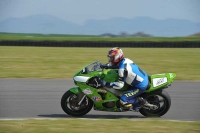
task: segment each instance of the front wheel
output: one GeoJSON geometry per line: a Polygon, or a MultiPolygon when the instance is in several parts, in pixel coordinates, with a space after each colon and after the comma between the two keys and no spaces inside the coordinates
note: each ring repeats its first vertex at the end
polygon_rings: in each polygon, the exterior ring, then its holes
{"type": "Polygon", "coordinates": [[[139,111],[141,114],[147,117],[156,117],[163,116],[169,109],[171,105],[171,99],[168,93],[164,90],[160,90],[153,92],[149,93],[145,93],[142,97],[147,100],[150,104],[153,104],[157,106],[158,108],[154,110],[150,109],[141,108],[139,111]]]}
{"type": "Polygon", "coordinates": [[[68,91],[62,96],[61,101],[61,106],[64,112],[68,114],[68,115],[75,116],[82,116],[86,114],[92,109],[93,105],[93,104],[92,100],[87,97],[86,96],[80,105],[78,105],[78,101],[77,98],[78,98],[77,94],[72,93],[71,91],[68,91]]]}

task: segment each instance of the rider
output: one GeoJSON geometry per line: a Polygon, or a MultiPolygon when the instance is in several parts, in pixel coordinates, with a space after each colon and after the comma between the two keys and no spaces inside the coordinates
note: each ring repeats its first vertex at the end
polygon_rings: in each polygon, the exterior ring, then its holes
{"type": "Polygon", "coordinates": [[[117,82],[107,82],[103,80],[102,79],[101,84],[104,88],[105,87],[116,89],[121,89],[124,85],[126,83],[131,86],[130,87],[120,98],[120,101],[124,108],[132,108],[137,111],[140,109],[140,106],[148,106],[146,107],[153,106],[150,104],[145,100],[141,97],[136,97],[139,95],[144,92],[147,88],[149,83],[147,73],[141,69],[131,60],[127,58],[124,58],[124,54],[122,50],[120,48],[116,47],[112,48],[108,51],[108,59],[109,65],[101,65],[102,68],[109,69],[118,69],[119,79],[117,82]]]}

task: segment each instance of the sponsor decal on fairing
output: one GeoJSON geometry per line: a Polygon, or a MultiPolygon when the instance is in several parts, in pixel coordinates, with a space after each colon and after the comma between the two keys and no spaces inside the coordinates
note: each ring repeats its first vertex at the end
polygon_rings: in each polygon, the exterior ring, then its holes
{"type": "Polygon", "coordinates": [[[153,87],[156,87],[163,84],[167,83],[167,78],[165,77],[163,78],[154,78],[153,81],[153,87]]]}
{"type": "Polygon", "coordinates": [[[87,95],[89,94],[93,94],[93,92],[88,88],[87,87],[84,91],[83,89],[83,93],[87,95]]]}
{"type": "Polygon", "coordinates": [[[91,98],[93,99],[91,100],[96,101],[101,101],[103,99],[101,97],[95,96],[91,98]]]}

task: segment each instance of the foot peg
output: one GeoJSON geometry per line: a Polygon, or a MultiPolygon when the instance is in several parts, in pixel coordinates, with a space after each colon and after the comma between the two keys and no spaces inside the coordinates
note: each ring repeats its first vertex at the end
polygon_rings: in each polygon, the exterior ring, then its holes
{"type": "Polygon", "coordinates": [[[146,102],[143,106],[148,108],[152,110],[155,110],[159,108],[155,105],[151,104],[146,101],[146,102]]]}
{"type": "Polygon", "coordinates": [[[137,99],[139,104],[144,108],[147,109],[155,110],[158,109],[158,106],[148,103],[146,100],[141,97],[138,97],[137,99]]]}

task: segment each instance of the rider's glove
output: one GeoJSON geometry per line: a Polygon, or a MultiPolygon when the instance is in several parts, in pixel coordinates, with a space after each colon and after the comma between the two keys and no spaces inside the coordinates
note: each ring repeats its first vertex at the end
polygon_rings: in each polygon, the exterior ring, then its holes
{"type": "Polygon", "coordinates": [[[100,79],[99,77],[98,80],[99,88],[103,88],[106,87],[110,88],[110,83],[100,79]]]}
{"type": "Polygon", "coordinates": [[[95,79],[97,83],[97,88],[100,88],[105,87],[106,83],[106,81],[100,79],[100,77],[98,77],[95,79]]]}
{"type": "Polygon", "coordinates": [[[101,87],[105,87],[107,82],[103,80],[100,81],[101,87]]]}
{"type": "Polygon", "coordinates": [[[100,67],[103,69],[108,69],[108,65],[104,64],[100,64],[100,67]]]}
{"type": "Polygon", "coordinates": [[[103,80],[101,80],[101,78],[97,76],[89,80],[87,84],[90,86],[97,88],[101,88],[109,86],[109,83],[103,80]]]}

